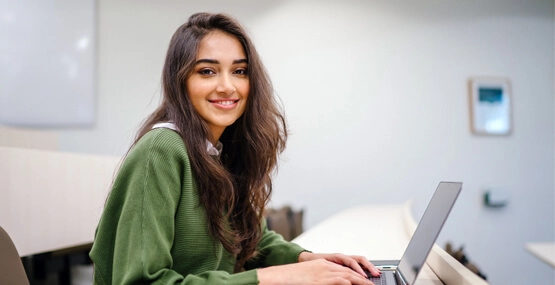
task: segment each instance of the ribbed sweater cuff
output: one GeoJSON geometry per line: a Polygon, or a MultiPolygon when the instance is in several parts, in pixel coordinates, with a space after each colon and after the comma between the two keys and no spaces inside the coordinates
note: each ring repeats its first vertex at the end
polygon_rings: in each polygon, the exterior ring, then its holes
{"type": "Polygon", "coordinates": [[[256,270],[250,270],[242,272],[239,273],[231,274],[229,279],[228,282],[230,284],[240,284],[251,285],[251,284],[255,285],[259,283],[257,272],[256,270]]]}

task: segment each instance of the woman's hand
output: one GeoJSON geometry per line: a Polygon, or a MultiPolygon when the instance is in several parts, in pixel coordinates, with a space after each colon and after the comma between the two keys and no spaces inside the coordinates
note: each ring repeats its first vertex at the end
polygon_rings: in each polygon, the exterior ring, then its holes
{"type": "Polygon", "coordinates": [[[364,271],[363,267],[373,275],[371,276],[378,276],[382,273],[376,267],[363,256],[349,256],[341,254],[318,254],[307,252],[302,252],[299,256],[299,262],[303,262],[312,260],[323,259],[333,262],[337,264],[346,266],[357,272],[363,276],[367,277],[364,271]]]}
{"type": "MultiPolygon", "coordinates": [[[[316,258],[302,262],[285,265],[269,267],[257,270],[258,277],[260,285],[288,284],[293,285],[297,284],[302,285],[309,284],[343,284],[347,285],[356,284],[364,284],[373,285],[373,283],[362,275],[350,268],[324,258],[316,258]]],[[[316,257],[314,256],[307,256],[310,258],[316,257]]],[[[342,257],[337,260],[343,260],[342,257]]]]}

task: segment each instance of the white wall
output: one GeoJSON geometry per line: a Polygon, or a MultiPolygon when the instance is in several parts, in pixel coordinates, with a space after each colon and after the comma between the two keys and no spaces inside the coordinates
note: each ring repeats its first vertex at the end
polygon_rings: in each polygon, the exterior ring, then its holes
{"type": "Polygon", "coordinates": [[[374,203],[400,203],[412,198],[415,204],[415,216],[421,215],[439,180],[464,181],[464,189],[439,239],[441,247],[448,240],[465,247],[468,257],[485,272],[492,284],[555,284],[554,270],[524,251],[524,243],[531,241],[551,241],[555,240],[554,131],[554,3],[550,0],[432,1],[232,1],[212,1],[203,5],[196,1],[98,0],[98,78],[97,123],[93,129],[60,130],[62,149],[69,151],[109,154],[124,154],[140,122],[158,103],[160,75],[166,48],[172,33],[191,13],[199,11],[223,11],[236,16],[251,32],[285,107],[291,133],[289,144],[275,181],[274,205],[289,203],[306,210],[306,226],[311,226],[339,211],[354,205],[374,203]],[[475,75],[504,76],[512,79],[514,133],[507,137],[481,137],[470,134],[467,79],[475,75]],[[510,196],[508,207],[496,209],[484,208],[482,201],[482,192],[489,187],[499,188],[510,196]]]}

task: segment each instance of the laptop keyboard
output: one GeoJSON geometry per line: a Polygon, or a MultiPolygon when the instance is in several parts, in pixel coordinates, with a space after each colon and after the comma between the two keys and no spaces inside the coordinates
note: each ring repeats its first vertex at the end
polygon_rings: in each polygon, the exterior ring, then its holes
{"type": "Polygon", "coordinates": [[[368,274],[369,278],[367,278],[375,284],[373,285],[386,285],[386,278],[376,277],[372,276],[368,274]]]}
{"type": "Polygon", "coordinates": [[[382,273],[382,275],[377,277],[372,276],[370,272],[366,270],[364,271],[367,275],[369,280],[373,282],[374,284],[375,285],[387,285],[386,279],[384,273],[382,273]],[[383,276],[383,279],[382,277],[383,276]]]}

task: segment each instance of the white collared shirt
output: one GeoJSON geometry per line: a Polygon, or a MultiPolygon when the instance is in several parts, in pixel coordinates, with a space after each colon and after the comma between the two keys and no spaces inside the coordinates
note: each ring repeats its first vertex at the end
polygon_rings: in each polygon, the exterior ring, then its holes
{"type": "MultiPolygon", "coordinates": [[[[219,140],[215,147],[208,139],[207,142],[207,151],[209,155],[215,156],[219,156],[223,148],[223,145],[219,140]]],[[[158,123],[154,125],[153,125],[152,129],[159,128],[166,128],[179,132],[177,128],[174,123],[168,122],[164,122],[162,123],[158,123]]]]}

